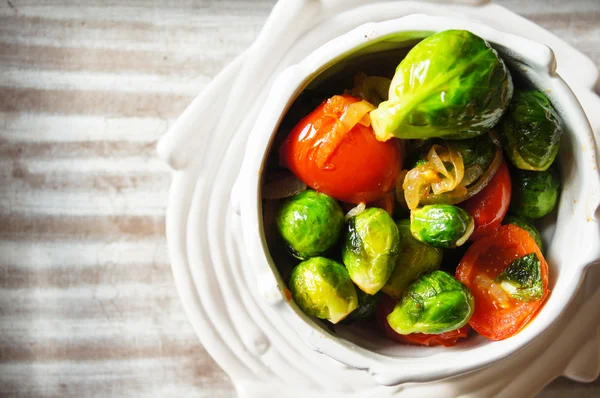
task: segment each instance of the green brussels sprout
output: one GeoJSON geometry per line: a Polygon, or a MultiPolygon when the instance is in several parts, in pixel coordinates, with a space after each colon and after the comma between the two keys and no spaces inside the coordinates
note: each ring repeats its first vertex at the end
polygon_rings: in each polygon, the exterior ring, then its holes
{"type": "Polygon", "coordinates": [[[385,286],[382,288],[382,292],[399,300],[410,284],[420,276],[438,269],[442,261],[443,255],[443,250],[439,248],[434,247],[421,243],[412,236],[410,229],[410,220],[404,219],[396,223],[399,233],[399,253],[395,269],[385,286]]]}
{"type": "Polygon", "coordinates": [[[530,221],[522,217],[512,216],[506,216],[503,221],[503,224],[511,224],[521,228],[528,232],[540,250],[543,251],[543,246],[540,233],[530,221]]]}
{"type": "Polygon", "coordinates": [[[500,287],[511,297],[520,301],[528,302],[540,300],[543,296],[544,292],[541,274],[540,261],[535,253],[531,253],[522,257],[515,259],[510,264],[494,281],[500,283],[500,287]]]}
{"type": "Polygon", "coordinates": [[[393,220],[387,212],[379,208],[369,208],[348,220],[348,229],[342,249],[342,259],[348,270],[352,281],[364,292],[372,295],[378,292],[385,284],[394,270],[398,253],[399,240],[398,229],[393,220]]]}
{"type": "Polygon", "coordinates": [[[474,311],[474,298],[467,287],[447,273],[439,270],[423,276],[409,286],[407,293],[387,317],[388,322],[395,332],[404,335],[414,333],[439,334],[457,329],[465,325],[470,319],[474,311]]]}
{"type": "Polygon", "coordinates": [[[311,190],[306,190],[291,197],[284,202],[277,215],[276,223],[280,234],[293,255],[301,260],[320,255],[324,253],[337,242],[344,224],[344,214],[339,204],[328,195],[311,190]]]}
{"type": "Polygon", "coordinates": [[[500,137],[506,153],[513,165],[520,169],[542,171],[548,169],[556,157],[563,132],[562,121],[546,96],[537,90],[529,91],[516,91],[508,109],[500,124],[500,137]]]}
{"type": "Polygon", "coordinates": [[[474,166],[479,166],[483,172],[488,169],[495,157],[497,147],[499,150],[499,144],[497,145],[492,138],[490,134],[486,134],[470,139],[448,141],[447,144],[452,146],[461,156],[463,160],[464,168],[466,170],[474,166]]]}
{"type": "Polygon", "coordinates": [[[456,139],[462,139],[481,135],[497,124],[510,101],[513,90],[512,79],[504,63],[493,48],[486,41],[470,32],[462,30],[447,30],[436,34],[421,41],[411,50],[398,66],[389,89],[389,100],[383,102],[370,114],[375,134],[379,140],[384,141],[394,137],[405,139],[420,139],[432,137],[442,137],[456,139]]]}
{"type": "Polygon", "coordinates": [[[419,241],[432,246],[443,248],[451,248],[460,246],[465,243],[472,233],[474,229],[474,220],[465,210],[456,206],[444,204],[434,204],[425,206],[411,211],[411,220],[410,229],[413,236],[419,241]]]}
{"type": "Polygon", "coordinates": [[[559,193],[560,179],[553,168],[543,171],[535,171],[513,170],[512,177],[512,196],[510,206],[511,212],[519,216],[535,219],[542,217],[550,212],[555,207],[559,193]]]}
{"type": "Polygon", "coordinates": [[[313,257],[298,264],[292,272],[289,282],[289,287],[295,302],[306,314],[330,321],[335,324],[344,319],[357,308],[358,302],[356,290],[345,267],[336,261],[321,257],[313,257]]]}
{"type": "Polygon", "coordinates": [[[355,321],[363,320],[367,319],[373,315],[380,300],[381,295],[378,293],[374,295],[370,295],[366,293],[359,289],[356,289],[357,296],[358,300],[358,307],[341,323],[347,324],[351,323],[355,321]]]}

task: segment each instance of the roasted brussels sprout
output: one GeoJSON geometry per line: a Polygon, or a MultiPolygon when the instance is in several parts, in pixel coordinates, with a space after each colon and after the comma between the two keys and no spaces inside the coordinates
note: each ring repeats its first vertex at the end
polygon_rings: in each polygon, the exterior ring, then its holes
{"type": "Polygon", "coordinates": [[[423,276],[409,286],[407,293],[387,318],[389,325],[399,334],[423,333],[430,334],[440,334],[460,328],[468,322],[474,311],[474,298],[467,287],[447,273],[439,270],[423,276]]]}
{"type": "Polygon", "coordinates": [[[509,103],[513,89],[512,79],[505,65],[496,52],[485,40],[467,31],[459,30],[448,30],[433,35],[419,42],[400,63],[390,85],[388,101],[384,101],[370,114],[376,137],[382,141],[395,137],[406,139],[441,137],[456,139],[470,138],[484,133],[496,125],[509,103]]]}
{"type": "Polygon", "coordinates": [[[521,228],[528,232],[540,250],[543,251],[543,246],[540,233],[530,221],[522,217],[514,216],[506,216],[503,221],[503,224],[511,224],[521,228]]]}
{"type": "Polygon", "coordinates": [[[306,190],[291,197],[284,202],[277,215],[277,229],[293,255],[302,260],[322,254],[335,244],[339,237],[344,224],[344,214],[338,203],[332,198],[324,194],[311,190],[306,190]]]}
{"type": "Polygon", "coordinates": [[[362,291],[371,295],[375,294],[384,286],[394,269],[397,260],[399,240],[398,229],[390,215],[385,211],[379,208],[369,208],[348,220],[348,229],[342,249],[342,259],[347,268],[352,280],[362,291]]]}
{"type": "Polygon", "coordinates": [[[519,216],[535,219],[542,217],[552,211],[556,204],[559,192],[560,181],[555,169],[551,168],[544,171],[533,171],[515,170],[511,173],[512,179],[512,197],[510,207],[511,212],[519,216]]]}
{"type": "Polygon", "coordinates": [[[546,96],[538,90],[516,91],[508,109],[500,124],[500,137],[506,153],[513,165],[520,169],[542,171],[547,169],[553,162],[557,154],[561,137],[563,133],[562,121],[546,96]]]}
{"type": "Polygon", "coordinates": [[[380,292],[374,295],[370,295],[366,293],[359,289],[356,289],[357,296],[358,300],[358,307],[341,323],[351,323],[354,321],[364,320],[369,318],[374,314],[381,297],[380,292]]]}
{"type": "Polygon", "coordinates": [[[397,299],[401,298],[403,294],[411,283],[420,276],[438,269],[442,261],[443,253],[442,249],[434,247],[421,243],[412,236],[410,229],[410,219],[401,220],[396,223],[399,233],[399,253],[395,269],[385,286],[382,288],[382,292],[397,299]]]}
{"type": "Polygon", "coordinates": [[[421,242],[435,247],[446,248],[450,248],[460,246],[465,243],[472,233],[474,229],[474,219],[464,210],[456,206],[443,204],[425,206],[411,211],[411,220],[410,229],[413,236],[421,242]]]}
{"type": "Polygon", "coordinates": [[[289,281],[289,287],[295,302],[306,314],[330,321],[335,324],[344,319],[357,308],[358,302],[356,290],[345,267],[338,262],[322,257],[314,257],[300,263],[294,268],[289,281]]]}
{"type": "Polygon", "coordinates": [[[518,300],[527,302],[542,299],[544,292],[540,266],[540,261],[535,253],[531,253],[512,261],[508,267],[494,280],[500,283],[501,288],[511,297],[518,300]]]}
{"type": "Polygon", "coordinates": [[[474,138],[461,140],[452,140],[446,142],[450,145],[460,154],[463,160],[465,171],[472,167],[478,167],[483,171],[487,170],[493,161],[496,155],[496,151],[499,146],[496,135],[485,134],[474,138]]]}

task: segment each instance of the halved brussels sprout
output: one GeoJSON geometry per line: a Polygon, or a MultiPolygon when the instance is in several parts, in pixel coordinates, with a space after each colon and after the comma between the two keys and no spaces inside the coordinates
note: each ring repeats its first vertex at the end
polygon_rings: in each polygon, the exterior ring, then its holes
{"type": "Polygon", "coordinates": [[[511,174],[512,180],[512,195],[510,209],[513,213],[520,216],[534,219],[542,217],[552,211],[556,204],[559,192],[560,180],[555,170],[552,168],[544,171],[535,171],[513,170],[511,174]]]}
{"type": "Polygon", "coordinates": [[[434,247],[421,243],[412,236],[410,229],[410,219],[401,220],[396,223],[399,233],[399,253],[395,269],[385,286],[382,288],[382,292],[397,299],[401,298],[408,286],[420,276],[438,269],[442,261],[443,253],[442,249],[434,247]]]}
{"type": "Polygon", "coordinates": [[[306,314],[330,321],[335,324],[344,319],[357,308],[358,302],[356,290],[345,267],[338,262],[322,257],[313,257],[297,265],[292,272],[289,282],[289,287],[295,302],[306,314]]]}
{"type": "Polygon", "coordinates": [[[345,319],[344,319],[343,323],[351,323],[354,321],[364,320],[367,319],[373,315],[380,300],[381,294],[379,293],[372,295],[365,293],[361,289],[356,289],[357,296],[358,300],[358,305],[356,309],[345,319]]]}
{"type": "Polygon", "coordinates": [[[421,277],[409,286],[407,293],[390,314],[387,318],[389,325],[398,333],[404,335],[414,333],[439,334],[457,329],[465,325],[473,315],[474,309],[474,298],[467,287],[447,273],[442,271],[435,271],[421,277]]]}
{"type": "Polygon", "coordinates": [[[463,160],[465,170],[477,166],[483,171],[487,170],[493,161],[496,155],[496,151],[499,147],[497,135],[484,134],[484,135],[469,139],[445,141],[450,145],[460,154],[463,160]]]}
{"type": "Polygon", "coordinates": [[[302,260],[322,254],[335,244],[339,237],[344,224],[344,215],[339,203],[329,196],[312,190],[306,190],[291,197],[284,202],[277,215],[276,219],[278,230],[284,241],[294,256],[302,260]]]}
{"type": "Polygon", "coordinates": [[[539,231],[535,227],[531,222],[526,219],[522,217],[514,216],[506,216],[503,220],[503,225],[511,224],[521,228],[528,232],[529,234],[535,242],[539,249],[543,252],[543,245],[539,231]]]}
{"type": "Polygon", "coordinates": [[[516,91],[508,109],[500,124],[500,137],[504,148],[512,164],[520,169],[542,171],[547,169],[553,162],[557,154],[563,131],[562,122],[559,116],[546,96],[537,90],[529,91],[516,91]]]}
{"type": "Polygon", "coordinates": [[[502,289],[511,297],[520,301],[526,302],[540,300],[543,296],[544,292],[540,266],[540,261],[535,253],[531,253],[512,261],[508,267],[495,279],[495,282],[499,282],[502,289]]]}
{"type": "Polygon", "coordinates": [[[426,38],[417,44],[399,64],[390,86],[388,101],[383,102],[371,114],[372,124],[377,138],[382,141],[395,137],[406,139],[441,137],[456,139],[470,138],[484,133],[496,125],[508,105],[512,95],[513,85],[511,77],[504,63],[493,48],[486,41],[470,32],[462,30],[447,30],[426,38]]]}
{"type": "Polygon", "coordinates": [[[372,295],[378,292],[386,283],[393,271],[397,260],[399,240],[398,229],[390,215],[385,211],[379,208],[369,208],[348,220],[348,229],[342,249],[342,259],[348,271],[353,282],[364,292],[372,295]]]}
{"type": "Polygon", "coordinates": [[[416,209],[419,205],[436,203],[455,204],[466,200],[480,192],[493,177],[502,161],[502,150],[495,135],[490,133],[475,138],[462,140],[431,140],[432,144],[427,150],[417,161],[414,167],[405,174],[401,186],[402,190],[397,192],[398,197],[405,200],[408,209],[416,209]]]}
{"type": "Polygon", "coordinates": [[[435,247],[446,248],[451,248],[459,246],[465,243],[472,233],[474,229],[474,220],[465,210],[456,206],[444,204],[436,204],[426,206],[411,211],[411,220],[410,229],[413,236],[421,242],[435,247]]]}

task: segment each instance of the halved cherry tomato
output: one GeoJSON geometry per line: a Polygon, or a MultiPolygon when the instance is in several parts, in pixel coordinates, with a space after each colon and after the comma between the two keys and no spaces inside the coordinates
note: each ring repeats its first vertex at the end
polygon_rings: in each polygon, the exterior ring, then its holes
{"type": "Polygon", "coordinates": [[[397,342],[405,344],[429,346],[443,345],[447,347],[455,345],[458,339],[462,338],[466,338],[468,334],[469,326],[467,325],[459,329],[440,334],[429,334],[415,333],[407,335],[402,335],[395,332],[391,327],[387,321],[387,317],[393,310],[397,301],[387,295],[383,295],[377,308],[376,317],[378,325],[388,338],[397,342]]]}
{"type": "Polygon", "coordinates": [[[511,182],[509,172],[506,161],[502,161],[497,171],[485,188],[473,197],[458,205],[464,209],[474,218],[475,228],[469,240],[474,241],[495,230],[499,227],[508,210],[511,197],[511,182]]]}
{"type": "Polygon", "coordinates": [[[401,150],[396,139],[381,143],[377,140],[371,127],[358,123],[348,131],[338,129],[342,115],[349,105],[360,100],[347,95],[331,97],[298,123],[285,140],[280,149],[280,163],[291,170],[296,176],[310,187],[342,201],[356,204],[375,201],[382,198],[395,187],[395,182],[400,170],[402,161],[401,150]]]}
{"type": "Polygon", "coordinates": [[[548,266],[541,252],[528,232],[516,226],[508,224],[500,227],[496,230],[476,241],[470,246],[457,268],[456,278],[462,282],[469,288],[475,299],[475,311],[469,323],[478,333],[492,340],[501,340],[512,336],[525,327],[541,307],[549,292],[548,287],[548,266]],[[544,293],[540,300],[528,302],[519,301],[508,296],[499,295],[497,289],[501,289],[497,284],[491,285],[480,282],[493,280],[503,271],[507,268],[512,260],[534,252],[540,261],[542,281],[544,293]]]}

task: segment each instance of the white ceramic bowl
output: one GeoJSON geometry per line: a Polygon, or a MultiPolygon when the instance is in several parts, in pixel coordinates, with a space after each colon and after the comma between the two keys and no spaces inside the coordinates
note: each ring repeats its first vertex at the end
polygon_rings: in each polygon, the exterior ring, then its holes
{"type": "Polygon", "coordinates": [[[316,350],[352,367],[368,370],[380,384],[389,385],[412,381],[428,381],[448,377],[484,367],[521,349],[546,330],[559,316],[576,292],[587,266],[600,259],[600,183],[595,142],[591,128],[578,101],[564,81],[555,73],[556,63],[552,50],[544,45],[464,20],[422,15],[412,15],[403,18],[364,25],[327,43],[308,56],[300,63],[287,69],[279,75],[249,137],[242,168],[232,192],[232,203],[241,215],[245,246],[258,280],[258,289],[275,310],[304,341],[316,350]],[[518,70],[535,86],[546,93],[565,123],[566,129],[559,155],[563,185],[557,215],[541,228],[550,267],[550,296],[542,310],[530,324],[517,335],[503,341],[493,342],[475,335],[451,348],[400,345],[371,335],[359,328],[340,328],[334,333],[325,328],[319,321],[307,316],[291,301],[286,300],[283,291],[286,287],[269,252],[263,230],[260,184],[264,164],[281,119],[297,96],[309,85],[334,74],[357,57],[414,45],[415,40],[446,29],[466,29],[488,40],[513,70],[518,70]]]}

